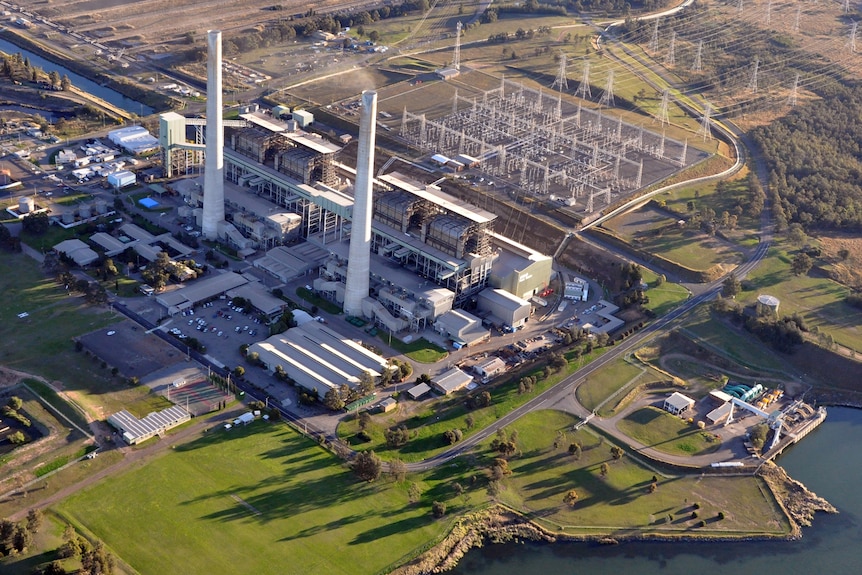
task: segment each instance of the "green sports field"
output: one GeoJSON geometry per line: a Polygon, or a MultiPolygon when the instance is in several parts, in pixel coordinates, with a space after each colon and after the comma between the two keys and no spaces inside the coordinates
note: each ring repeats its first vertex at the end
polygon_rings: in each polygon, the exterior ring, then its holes
{"type": "MultiPolygon", "coordinates": [[[[180,572],[184,575],[234,575],[238,573],[307,573],[350,574],[377,573],[443,533],[448,522],[433,520],[427,501],[414,506],[408,503],[407,487],[383,478],[374,483],[360,482],[332,456],[283,425],[261,422],[228,431],[218,428],[140,468],[113,477],[64,501],[57,510],[77,525],[93,533],[142,575],[158,575],[180,572]]],[[[422,491],[433,492],[431,484],[422,491]]]]}

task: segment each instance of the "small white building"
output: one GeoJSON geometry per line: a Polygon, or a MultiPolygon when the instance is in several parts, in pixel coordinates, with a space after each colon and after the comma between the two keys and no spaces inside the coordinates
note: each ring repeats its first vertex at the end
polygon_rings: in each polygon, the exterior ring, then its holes
{"type": "Polygon", "coordinates": [[[292,119],[295,120],[300,128],[304,128],[310,125],[314,122],[314,117],[312,113],[304,110],[294,110],[292,113],[292,119]]]}
{"type": "Polygon", "coordinates": [[[681,415],[693,407],[695,403],[695,400],[678,392],[674,392],[672,395],[665,399],[663,406],[665,410],[675,415],[681,415]]]}
{"type": "Polygon", "coordinates": [[[112,173],[107,176],[107,180],[109,184],[116,189],[120,189],[136,183],[136,178],[135,174],[129,171],[121,171],[119,172],[112,173]]]}
{"type": "Polygon", "coordinates": [[[493,357],[473,367],[474,370],[479,377],[486,381],[506,371],[506,363],[500,357],[493,357]]]}
{"type": "Polygon", "coordinates": [[[442,373],[435,377],[431,384],[433,388],[444,395],[448,395],[465,388],[472,382],[473,378],[463,371],[457,368],[452,368],[442,373]]]}

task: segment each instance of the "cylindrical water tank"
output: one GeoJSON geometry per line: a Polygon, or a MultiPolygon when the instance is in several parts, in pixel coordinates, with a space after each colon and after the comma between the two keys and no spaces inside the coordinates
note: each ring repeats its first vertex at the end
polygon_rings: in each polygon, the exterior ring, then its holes
{"type": "Polygon", "coordinates": [[[94,207],[96,214],[102,214],[106,213],[107,209],[107,203],[102,199],[97,199],[94,203],[94,207]]]}
{"type": "Polygon", "coordinates": [[[34,211],[35,207],[35,202],[33,197],[29,196],[19,197],[19,212],[23,214],[30,213],[34,211]]]}
{"type": "Polygon", "coordinates": [[[83,219],[89,218],[91,215],[91,204],[81,204],[78,208],[79,215],[83,219]]]}

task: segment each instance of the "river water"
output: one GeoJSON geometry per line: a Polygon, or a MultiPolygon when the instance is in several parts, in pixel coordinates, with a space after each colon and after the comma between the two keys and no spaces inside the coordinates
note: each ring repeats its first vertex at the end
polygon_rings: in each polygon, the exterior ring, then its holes
{"type": "Polygon", "coordinates": [[[812,528],[805,528],[802,540],[794,542],[688,543],[629,543],[613,546],[578,543],[546,545],[526,544],[491,545],[469,553],[452,573],[459,575],[523,575],[528,574],[557,575],[583,573],[630,575],[675,574],[691,575],[725,573],[732,575],[763,575],[773,573],[784,575],[818,575],[823,572],[838,575],[862,574],[862,492],[859,488],[859,478],[862,472],[862,410],[830,408],[825,423],[782,456],[779,463],[795,478],[839,509],[839,515],[817,514],[812,528]]]}
{"type": "Polygon", "coordinates": [[[74,86],[114,105],[128,112],[141,115],[148,115],[154,113],[152,108],[129,98],[109,88],[102,86],[91,80],[77,74],[60,65],[56,64],[11,43],[4,39],[0,39],[0,51],[12,55],[20,52],[24,58],[29,58],[31,64],[41,67],[47,73],[56,70],[61,76],[67,75],[74,86]]]}

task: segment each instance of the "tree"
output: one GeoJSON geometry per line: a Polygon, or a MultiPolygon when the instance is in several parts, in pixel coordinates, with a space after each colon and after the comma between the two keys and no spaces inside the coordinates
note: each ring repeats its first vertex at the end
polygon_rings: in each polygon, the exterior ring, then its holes
{"type": "Polygon", "coordinates": [[[43,519],[43,514],[41,510],[37,509],[30,509],[27,514],[26,527],[29,532],[34,535],[38,532],[41,527],[43,519]]]}
{"type": "Polygon", "coordinates": [[[432,502],[432,513],[435,518],[441,518],[446,515],[447,508],[445,503],[437,501],[432,502]]]}
{"type": "Polygon", "coordinates": [[[7,438],[12,445],[20,445],[26,442],[27,440],[26,436],[19,430],[9,435],[7,438]]]}
{"type": "Polygon", "coordinates": [[[400,482],[404,481],[407,472],[407,468],[405,463],[401,460],[396,458],[389,462],[389,473],[395,481],[400,482]]]}
{"type": "Polygon", "coordinates": [[[234,376],[238,378],[242,378],[245,373],[245,371],[244,367],[240,366],[236,366],[233,371],[234,376]]]}
{"type": "Polygon", "coordinates": [[[358,421],[358,426],[360,430],[366,430],[369,425],[370,425],[371,421],[371,414],[367,411],[363,411],[359,414],[358,421]]]}
{"type": "Polygon", "coordinates": [[[813,265],[813,261],[809,255],[803,252],[799,252],[793,259],[791,265],[791,269],[795,276],[805,275],[809,272],[813,265]]]}
{"type": "Polygon", "coordinates": [[[578,500],[579,496],[576,490],[572,489],[565,494],[564,499],[564,503],[573,508],[578,500]]]}
{"type": "Polygon", "coordinates": [[[7,406],[11,408],[14,412],[20,410],[23,405],[23,402],[20,397],[16,396],[12,396],[7,403],[7,406]]]}
{"type": "Polygon", "coordinates": [[[732,271],[725,279],[722,285],[722,296],[726,298],[733,298],[741,292],[741,283],[732,271]]]}
{"type": "Polygon", "coordinates": [[[411,481],[408,491],[408,499],[410,503],[415,504],[420,500],[421,496],[421,491],[417,483],[411,481]]]}
{"type": "Polygon", "coordinates": [[[113,557],[104,547],[101,541],[97,541],[93,547],[87,550],[82,553],[81,561],[82,567],[80,573],[83,575],[109,575],[113,573],[114,561],[113,557]]]}
{"type": "Polygon", "coordinates": [[[620,460],[624,454],[624,450],[621,448],[617,446],[613,446],[610,451],[612,456],[614,460],[620,460]]]}
{"type": "Polygon", "coordinates": [[[607,462],[603,462],[600,467],[600,473],[602,477],[606,477],[608,474],[609,470],[609,466],[607,462]]]}
{"type": "Polygon", "coordinates": [[[409,439],[409,432],[404,425],[401,425],[396,427],[388,429],[384,431],[384,436],[387,446],[391,448],[398,448],[406,445],[409,439]]]}
{"type": "Polygon", "coordinates": [[[473,426],[475,422],[475,420],[472,414],[468,414],[465,418],[465,425],[468,429],[472,429],[473,426]]]}
{"type": "Polygon", "coordinates": [[[111,276],[115,276],[118,274],[118,270],[114,262],[111,258],[107,258],[104,262],[102,267],[106,275],[111,276]]]}
{"type": "Polygon", "coordinates": [[[575,442],[576,443],[571,443],[568,449],[569,454],[573,456],[575,460],[580,460],[582,452],[582,448],[579,443],[575,442]]]}
{"type": "Polygon", "coordinates": [[[849,257],[850,253],[848,249],[844,248],[838,250],[837,254],[838,256],[842,261],[846,261],[849,257]]]}
{"type": "Polygon", "coordinates": [[[34,213],[23,218],[22,223],[23,230],[33,235],[42,235],[46,233],[50,224],[50,220],[46,212],[40,212],[38,213],[34,213]]]}
{"type": "Polygon", "coordinates": [[[32,545],[33,539],[32,533],[28,531],[23,524],[15,524],[12,540],[12,548],[19,553],[23,553],[32,545]]]}
{"type": "Polygon", "coordinates": [[[804,229],[801,223],[795,222],[789,225],[787,231],[787,237],[789,241],[795,245],[800,246],[805,242],[806,237],[804,229]]]}
{"type": "Polygon", "coordinates": [[[378,31],[374,30],[372,30],[372,31],[368,33],[369,40],[374,43],[376,43],[380,40],[380,35],[378,31]]]}
{"type": "Polygon", "coordinates": [[[511,474],[512,472],[508,465],[508,462],[504,459],[500,458],[496,458],[492,464],[490,470],[490,474],[492,481],[497,481],[511,474]]]}
{"type": "Polygon", "coordinates": [[[380,477],[382,470],[382,462],[378,456],[372,451],[364,451],[358,453],[350,464],[351,468],[360,479],[370,482],[374,481],[380,477]]]}
{"type": "Polygon", "coordinates": [[[361,395],[364,396],[368,395],[373,392],[375,385],[374,378],[370,371],[364,370],[360,376],[359,390],[361,395]]]}
{"type": "Polygon", "coordinates": [[[50,563],[41,570],[41,575],[67,575],[67,572],[60,561],[56,560],[50,563]]]}
{"type": "Polygon", "coordinates": [[[325,393],[323,402],[324,406],[333,411],[339,411],[345,408],[345,403],[338,389],[332,388],[325,393]]]}
{"type": "Polygon", "coordinates": [[[60,84],[61,90],[66,91],[70,90],[72,86],[71,80],[69,78],[66,74],[64,74],[61,79],[60,84]]]}

